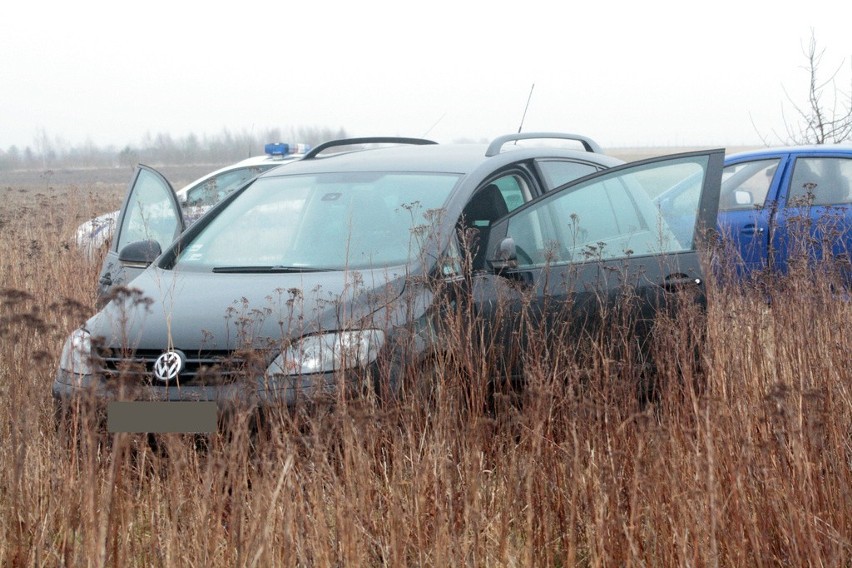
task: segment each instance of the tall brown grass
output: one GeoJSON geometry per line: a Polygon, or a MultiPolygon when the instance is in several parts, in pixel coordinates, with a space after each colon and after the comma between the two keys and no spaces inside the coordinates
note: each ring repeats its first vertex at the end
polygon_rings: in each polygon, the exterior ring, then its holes
{"type": "Polygon", "coordinates": [[[490,396],[482,387],[494,371],[470,331],[455,326],[454,348],[436,361],[429,378],[440,386],[430,396],[409,396],[395,404],[381,404],[373,397],[343,402],[321,412],[284,414],[268,422],[265,435],[251,437],[241,428],[212,436],[201,450],[195,436],[160,436],[156,452],[138,435],[106,435],[93,427],[71,435],[54,424],[50,388],[64,337],[94,311],[97,266],[84,263],[70,241],[78,222],[118,205],[118,193],[95,194],[76,188],[0,191],[0,565],[198,566],[455,565],[492,566],[769,566],[851,566],[852,557],[852,304],[838,297],[821,272],[803,268],[786,277],[744,286],[710,286],[706,314],[685,303],[677,319],[661,315],[655,327],[653,393],[639,393],[647,372],[641,361],[611,342],[630,342],[629,332],[589,337],[582,353],[536,343],[528,348],[526,390],[513,398],[497,389],[496,404],[482,404],[490,396]]]}

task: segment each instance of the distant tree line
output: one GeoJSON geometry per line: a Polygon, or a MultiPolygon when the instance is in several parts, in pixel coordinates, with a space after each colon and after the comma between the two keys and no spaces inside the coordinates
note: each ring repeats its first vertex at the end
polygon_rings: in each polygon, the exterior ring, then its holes
{"type": "Polygon", "coordinates": [[[123,167],[133,168],[138,162],[152,165],[215,164],[225,164],[264,153],[264,144],[271,142],[305,143],[313,146],[328,140],[348,137],[344,128],[334,129],[322,127],[297,127],[288,131],[280,128],[271,128],[260,131],[245,131],[233,132],[226,129],[215,135],[197,135],[192,133],[182,137],[175,137],[168,133],[146,134],[138,144],[128,144],[123,147],[109,146],[99,147],[90,140],[75,146],[57,136],[51,137],[43,128],[38,131],[32,144],[22,148],[16,145],[0,150],[0,171],[24,169],[35,170],[48,170],[60,168],[123,167]]]}

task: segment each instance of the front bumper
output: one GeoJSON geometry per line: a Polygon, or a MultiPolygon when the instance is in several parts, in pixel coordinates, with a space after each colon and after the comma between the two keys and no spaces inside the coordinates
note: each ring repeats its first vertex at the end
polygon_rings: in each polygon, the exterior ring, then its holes
{"type": "Polygon", "coordinates": [[[79,375],[59,369],[52,386],[53,398],[60,403],[69,403],[79,400],[88,400],[98,405],[116,401],[204,402],[216,402],[220,411],[241,408],[260,408],[276,406],[294,407],[300,404],[314,404],[333,401],[340,396],[349,395],[360,382],[341,373],[325,373],[288,377],[274,381],[246,379],[223,384],[207,385],[154,384],[136,383],[114,379],[105,379],[97,375],[79,375]]]}

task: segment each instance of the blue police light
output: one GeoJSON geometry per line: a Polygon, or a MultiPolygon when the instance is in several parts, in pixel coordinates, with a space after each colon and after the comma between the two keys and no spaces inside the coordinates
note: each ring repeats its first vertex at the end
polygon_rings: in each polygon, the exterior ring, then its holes
{"type": "Polygon", "coordinates": [[[264,148],[266,154],[273,156],[285,156],[290,153],[290,149],[289,144],[283,143],[267,143],[264,148]]]}
{"type": "Polygon", "coordinates": [[[275,157],[283,157],[292,154],[303,154],[308,152],[312,149],[310,145],[301,143],[293,145],[277,142],[279,143],[267,143],[264,148],[266,154],[275,157]]]}

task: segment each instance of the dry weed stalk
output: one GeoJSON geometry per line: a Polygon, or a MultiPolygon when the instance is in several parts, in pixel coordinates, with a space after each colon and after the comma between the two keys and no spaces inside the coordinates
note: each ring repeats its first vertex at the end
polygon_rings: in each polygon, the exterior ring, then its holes
{"type": "Polygon", "coordinates": [[[639,355],[623,314],[613,312],[604,326],[580,339],[569,323],[548,333],[533,327],[517,351],[501,353],[463,306],[447,310],[448,351],[436,355],[428,374],[439,387],[429,396],[406,396],[390,404],[373,395],[316,412],[283,411],[264,422],[262,435],[248,436],[247,416],[238,416],[231,432],[202,439],[186,435],[160,436],[154,449],[143,436],[100,434],[83,407],[76,432],[56,431],[49,392],[62,340],[93,308],[97,266],[83,265],[68,241],[78,221],[106,208],[76,192],[35,195],[37,206],[24,209],[17,191],[0,189],[4,196],[0,229],[0,334],[0,565],[223,565],[474,565],[528,566],[541,565],[849,565],[852,560],[852,382],[852,303],[837,297],[836,282],[814,267],[801,266],[785,278],[711,287],[706,314],[684,299],[678,317],[660,315],[653,330],[653,374],[639,355]],[[523,358],[527,388],[519,392],[506,381],[508,369],[523,358]]]}

